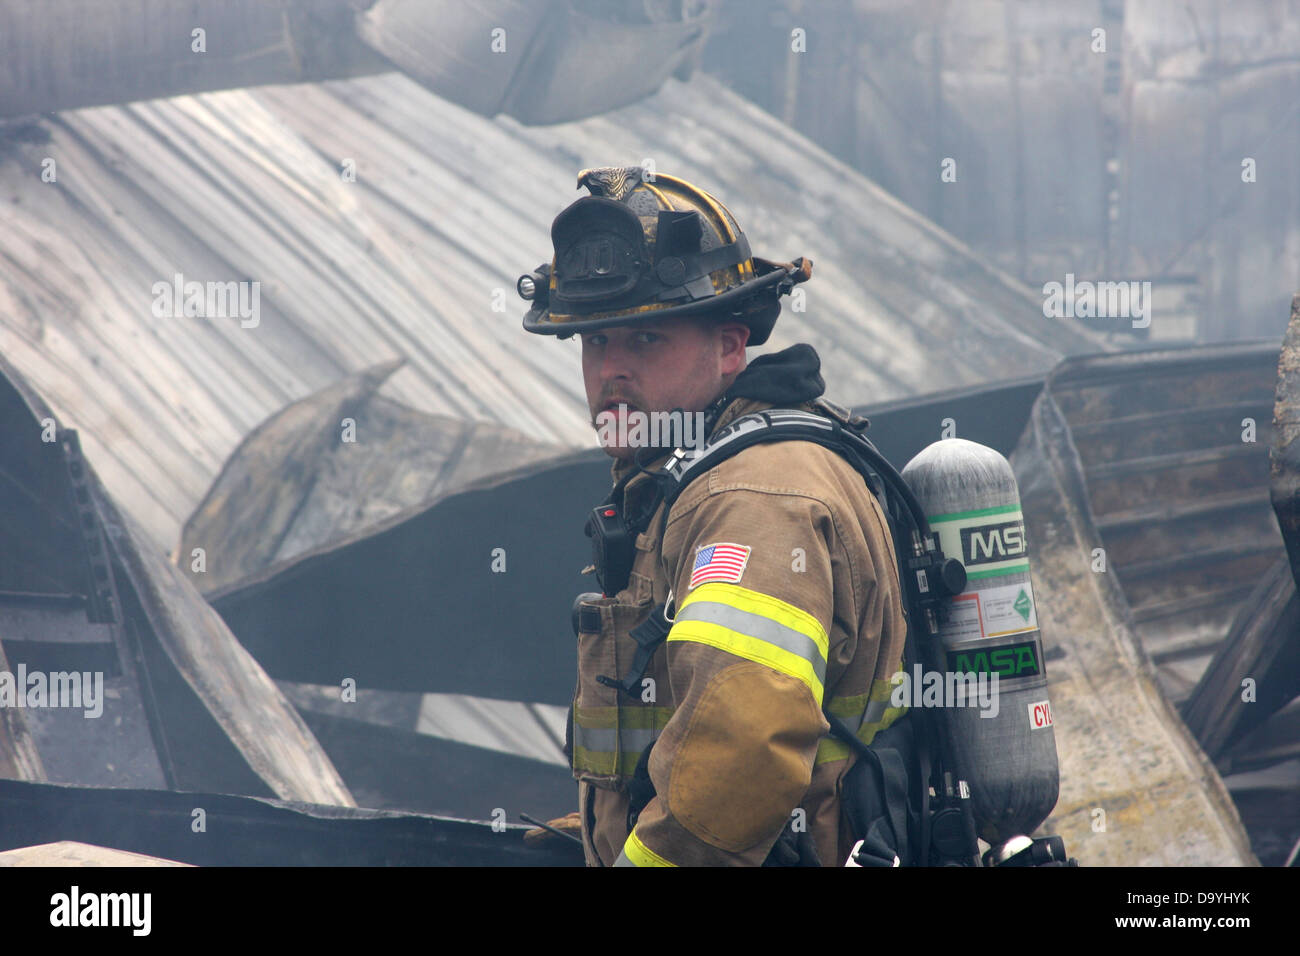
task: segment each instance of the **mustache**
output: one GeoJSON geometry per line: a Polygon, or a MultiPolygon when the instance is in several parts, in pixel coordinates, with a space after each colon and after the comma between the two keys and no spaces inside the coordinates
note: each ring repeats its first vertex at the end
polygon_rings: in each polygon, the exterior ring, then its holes
{"type": "Polygon", "coordinates": [[[644,411],[643,406],[625,393],[611,393],[610,395],[601,397],[598,404],[591,412],[590,421],[593,428],[600,429],[602,420],[617,413],[618,405],[625,405],[628,411],[644,411]],[[610,402],[614,402],[614,407],[610,408],[610,402]]]}
{"type": "Polygon", "coordinates": [[[643,409],[644,405],[640,397],[632,394],[625,390],[608,390],[601,393],[598,399],[596,410],[593,414],[598,414],[608,408],[612,402],[615,406],[621,404],[625,405],[632,409],[643,409]]]}

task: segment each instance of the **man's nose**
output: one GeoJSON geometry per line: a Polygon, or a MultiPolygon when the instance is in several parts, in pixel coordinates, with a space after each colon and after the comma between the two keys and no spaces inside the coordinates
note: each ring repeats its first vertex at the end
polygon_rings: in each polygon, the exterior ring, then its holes
{"type": "Polygon", "coordinates": [[[601,382],[609,382],[619,379],[625,379],[630,378],[630,372],[629,353],[619,343],[611,342],[605,346],[601,357],[600,374],[601,382]]]}

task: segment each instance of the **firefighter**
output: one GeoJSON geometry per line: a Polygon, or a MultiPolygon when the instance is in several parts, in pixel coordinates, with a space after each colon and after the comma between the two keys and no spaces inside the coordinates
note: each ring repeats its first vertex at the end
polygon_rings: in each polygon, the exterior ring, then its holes
{"type": "Polygon", "coordinates": [[[830,734],[824,711],[842,718],[864,743],[905,713],[890,704],[891,678],[901,667],[906,629],[895,555],[885,516],[853,467],[834,451],[803,440],[749,446],[696,480],[667,508],[657,476],[681,435],[649,442],[637,425],[656,413],[680,413],[673,424],[694,416],[713,437],[742,415],[777,406],[839,416],[838,407],[824,401],[818,354],[806,343],[747,361],[746,349],[767,341],[780,310],[780,297],[811,275],[811,262],[779,263],[755,257],[732,215],[717,199],[680,178],[644,175],[639,166],[583,170],[578,183],[591,193],[564,209],[552,224],[554,259],[520,280],[519,291],[532,304],[523,324],[532,333],[581,338],[583,379],[592,420],[612,461],[613,492],[587,524],[599,547],[596,572],[603,593],[583,596],[576,607],[578,677],[566,748],[579,786],[579,821],[587,865],[843,865],[853,843],[840,807],[840,782],[858,757],[830,734]]]}

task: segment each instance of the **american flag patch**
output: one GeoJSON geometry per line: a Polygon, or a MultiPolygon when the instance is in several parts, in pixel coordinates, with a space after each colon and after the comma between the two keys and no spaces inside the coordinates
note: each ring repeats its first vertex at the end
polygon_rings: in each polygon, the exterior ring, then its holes
{"type": "Polygon", "coordinates": [[[751,547],[730,543],[718,543],[698,548],[689,584],[688,590],[706,582],[736,582],[740,580],[751,551],[751,547]]]}

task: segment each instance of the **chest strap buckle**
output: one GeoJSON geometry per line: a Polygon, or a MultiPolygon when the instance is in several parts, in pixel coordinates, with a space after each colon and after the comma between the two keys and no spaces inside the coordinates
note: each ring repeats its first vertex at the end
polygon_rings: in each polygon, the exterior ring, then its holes
{"type": "Polygon", "coordinates": [[[638,647],[633,659],[631,670],[626,678],[620,680],[599,674],[596,679],[601,684],[621,691],[635,698],[640,696],[640,686],[653,655],[660,645],[665,641],[673,624],[666,616],[667,602],[653,606],[647,619],[629,632],[638,647]]]}

